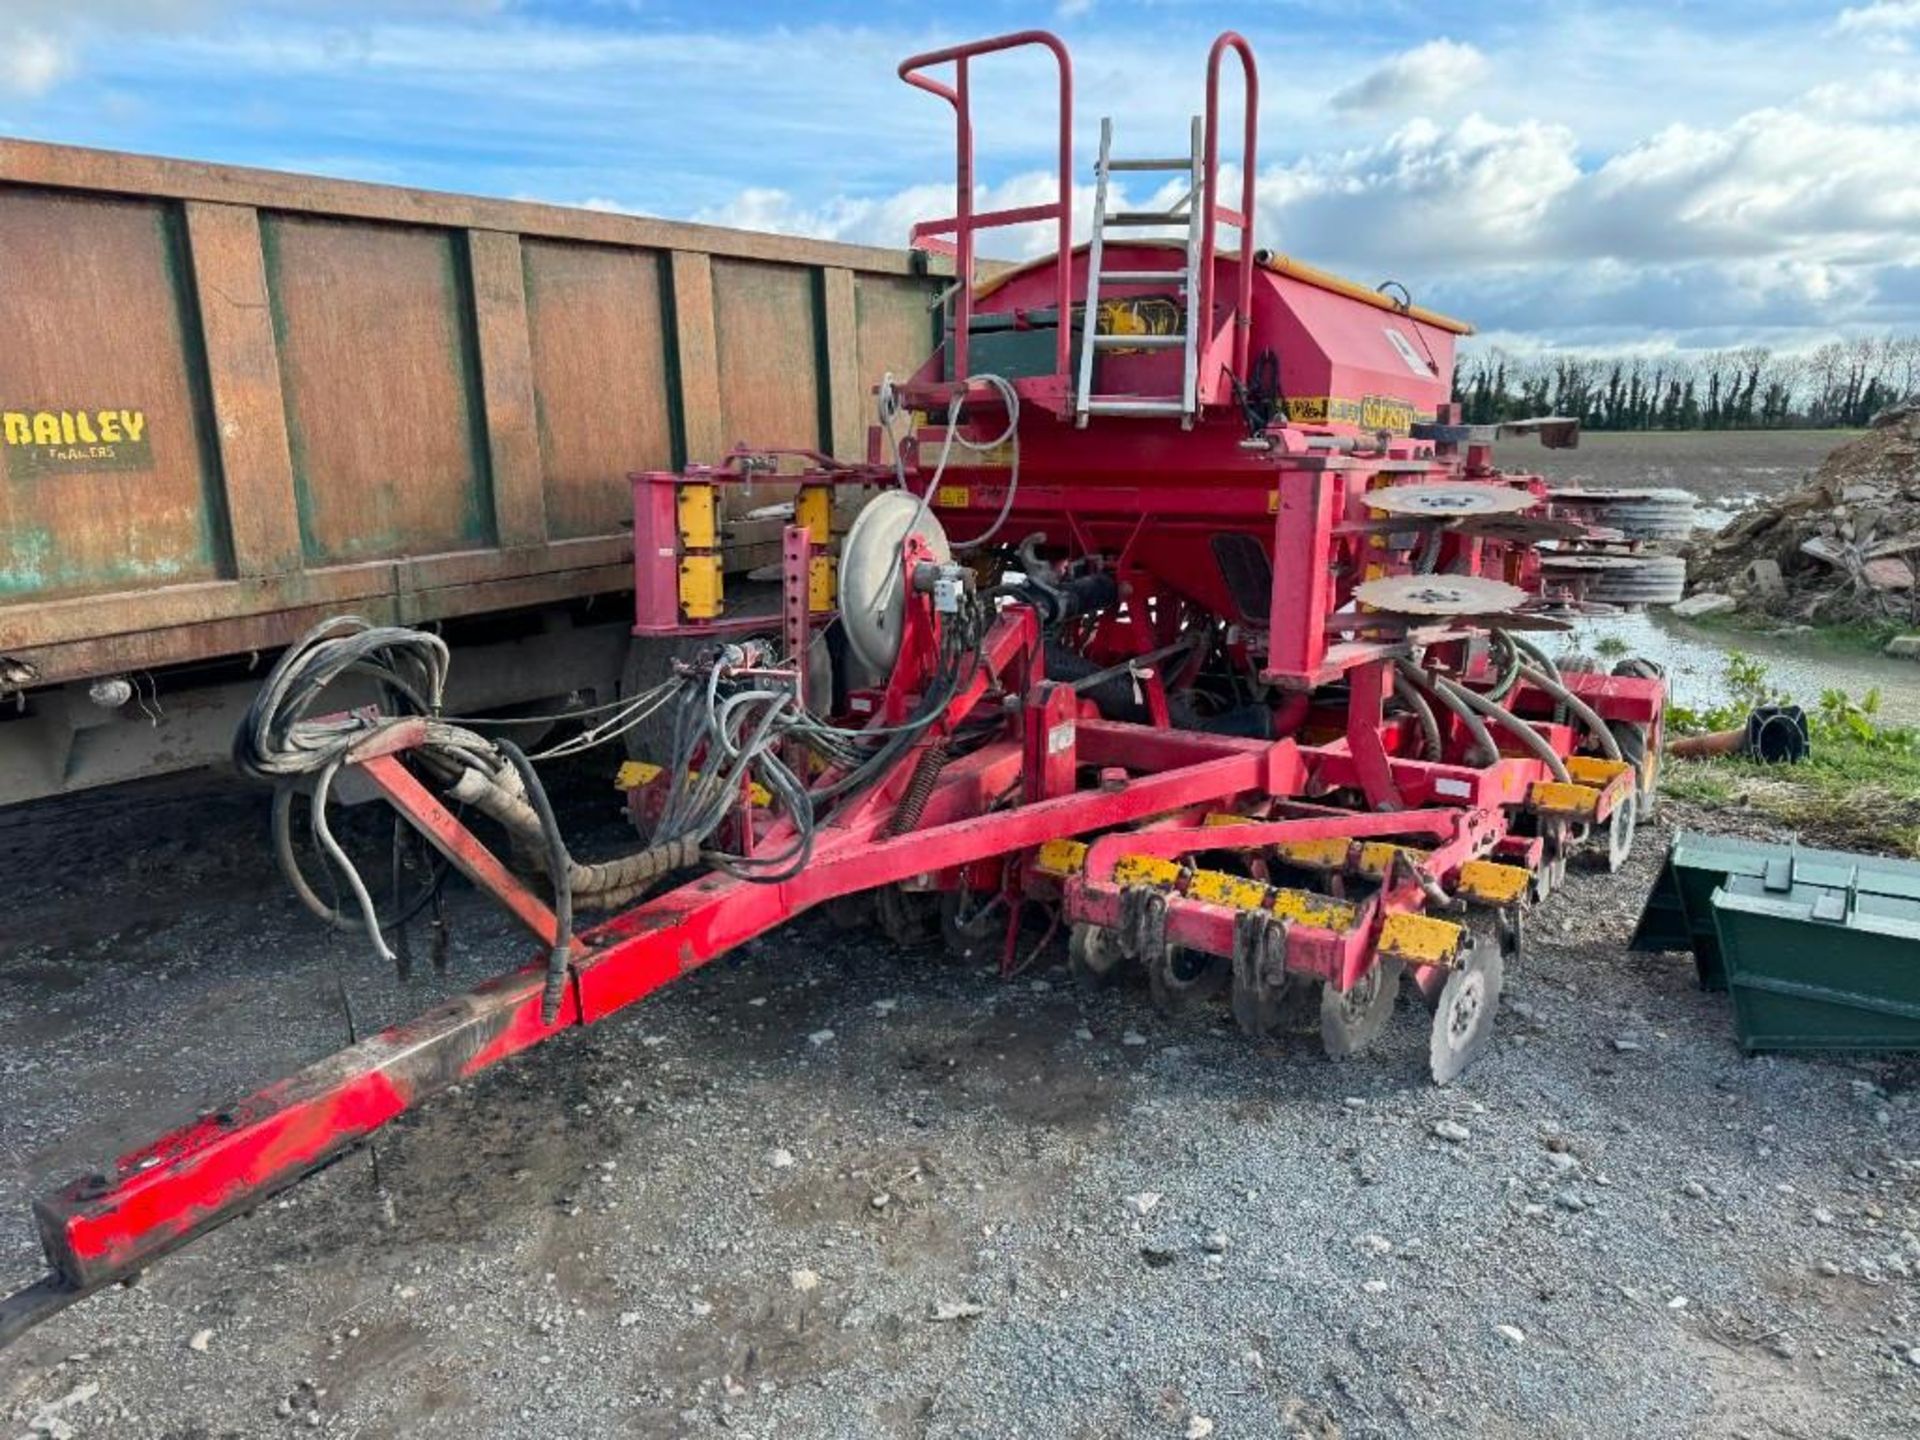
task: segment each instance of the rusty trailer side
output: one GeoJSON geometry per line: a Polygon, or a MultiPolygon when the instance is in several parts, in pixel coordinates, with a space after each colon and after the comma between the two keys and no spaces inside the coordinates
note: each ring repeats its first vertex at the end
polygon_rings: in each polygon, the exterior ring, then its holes
{"type": "MultiPolygon", "coordinates": [[[[347,610],[402,623],[442,622],[477,645],[572,631],[621,625],[625,603],[587,603],[632,589],[628,473],[717,458],[738,439],[862,455],[871,387],[887,369],[906,374],[927,352],[941,279],[899,252],[611,214],[0,139],[0,507],[0,804],[207,761],[225,747],[206,700],[243,660],[291,641],[319,615],[347,610]]],[[[778,524],[744,518],[782,493],[764,486],[739,504],[726,527],[733,569],[778,559],[778,524]]],[[[481,697],[499,704],[548,693],[526,670],[524,648],[481,697]]],[[[590,644],[596,656],[624,650],[624,630],[590,644]]]]}

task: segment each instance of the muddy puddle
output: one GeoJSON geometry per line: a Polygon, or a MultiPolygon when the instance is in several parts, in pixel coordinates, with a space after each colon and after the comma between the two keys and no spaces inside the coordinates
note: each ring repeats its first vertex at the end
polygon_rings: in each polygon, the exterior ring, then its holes
{"type": "Polygon", "coordinates": [[[1626,644],[1626,654],[1645,656],[1667,666],[1673,703],[1694,708],[1714,706],[1731,698],[1726,679],[1727,655],[1734,650],[1765,662],[1777,691],[1811,707],[1824,690],[1838,688],[1858,699],[1871,689],[1879,689],[1882,715],[1890,722],[1920,724],[1920,664],[1877,655],[1821,650],[1803,637],[1709,631],[1672,618],[1663,610],[1586,619],[1549,649],[1577,649],[1589,652],[1609,637],[1626,644]]]}

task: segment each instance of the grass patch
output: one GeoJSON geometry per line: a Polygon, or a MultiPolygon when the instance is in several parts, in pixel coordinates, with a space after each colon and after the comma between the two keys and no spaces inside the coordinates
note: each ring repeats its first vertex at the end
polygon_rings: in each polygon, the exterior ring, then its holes
{"type": "Polygon", "coordinates": [[[1737,807],[1760,813],[1818,846],[1920,858],[1920,748],[1894,747],[1881,742],[1831,735],[1815,740],[1810,758],[1797,765],[1771,765],[1743,759],[1686,760],[1669,757],[1663,768],[1662,788],[1672,796],[1714,808],[1737,807]]]}
{"type": "MultiPolygon", "coordinates": [[[[1826,690],[1805,706],[1811,753],[1799,764],[1769,764],[1750,758],[1666,759],[1664,783],[1670,794],[1713,808],[1738,807],[1753,810],[1821,846],[1920,858],[1920,728],[1882,723],[1877,690],[1857,699],[1839,690],[1826,690]]],[[[1793,703],[1773,685],[1764,662],[1735,650],[1727,654],[1725,679],[1730,697],[1726,704],[1702,710],[1670,705],[1666,715],[1670,733],[1699,734],[1741,729],[1756,706],[1793,703]]]]}

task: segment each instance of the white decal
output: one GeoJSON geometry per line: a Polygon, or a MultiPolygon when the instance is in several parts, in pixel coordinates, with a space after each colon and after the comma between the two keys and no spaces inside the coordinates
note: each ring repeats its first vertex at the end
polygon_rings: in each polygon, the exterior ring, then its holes
{"type": "Polygon", "coordinates": [[[1433,365],[1404,333],[1391,326],[1386,326],[1383,331],[1410,371],[1423,379],[1433,379],[1436,371],[1433,365]]]}

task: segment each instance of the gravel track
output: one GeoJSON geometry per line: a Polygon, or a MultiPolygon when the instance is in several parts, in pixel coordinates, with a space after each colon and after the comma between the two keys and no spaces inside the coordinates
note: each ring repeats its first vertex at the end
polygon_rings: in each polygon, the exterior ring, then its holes
{"type": "MultiPolygon", "coordinates": [[[[1250,1044],[1214,1009],[1157,1017],[1139,988],[1083,997],[1054,957],[1010,984],[811,919],[752,945],[603,1026],[558,1040],[400,1121],[378,1144],[378,1181],[364,1152],[35,1331],[0,1360],[0,1434],[165,1437],[328,1435],[878,1437],[1911,1435],[1920,1392],[1920,1168],[1911,1061],[1743,1058],[1722,998],[1698,992],[1685,957],[1633,956],[1623,946],[1676,806],[1618,879],[1579,873],[1531,929],[1492,1052],[1455,1088],[1426,1083],[1424,1014],[1405,1004],[1375,1052],[1335,1066],[1309,1035],[1250,1044]]],[[[222,778],[194,777],[0,815],[0,1034],[0,1279],[23,1284],[37,1272],[27,1197],[174,1121],[340,1044],[336,965],[365,1025],[395,1019],[522,956],[525,948],[472,895],[455,896],[454,977],[407,984],[296,909],[271,869],[260,797],[222,778]]],[[[616,833],[606,792],[583,781],[565,797],[570,823],[616,833]]]]}

